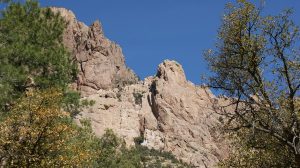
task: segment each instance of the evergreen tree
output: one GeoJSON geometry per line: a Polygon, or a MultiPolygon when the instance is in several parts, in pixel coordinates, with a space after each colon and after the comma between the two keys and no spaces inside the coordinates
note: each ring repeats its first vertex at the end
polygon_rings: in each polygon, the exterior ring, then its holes
{"type": "Polygon", "coordinates": [[[0,24],[0,91],[1,95],[0,100],[0,111],[8,110],[15,99],[19,97],[27,89],[33,87],[43,89],[51,87],[55,87],[66,88],[67,84],[71,82],[76,75],[76,68],[71,62],[70,57],[62,42],[62,34],[66,25],[66,24],[59,14],[55,14],[48,8],[40,8],[38,3],[34,1],[29,0],[24,3],[10,2],[1,13],[0,24]]]}

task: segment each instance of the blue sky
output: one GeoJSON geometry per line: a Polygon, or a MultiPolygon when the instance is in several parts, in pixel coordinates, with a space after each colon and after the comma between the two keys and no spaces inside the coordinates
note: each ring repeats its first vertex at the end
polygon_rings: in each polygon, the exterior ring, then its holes
{"type": "MultiPolygon", "coordinates": [[[[54,0],[40,0],[41,6],[56,6],[68,8],[73,11],[79,20],[89,25],[95,20],[99,19],[104,27],[104,31],[107,37],[121,46],[128,66],[134,70],[142,79],[147,76],[156,74],[157,65],[166,59],[175,60],[182,64],[188,79],[197,84],[201,83],[200,77],[202,74],[206,75],[209,73],[206,63],[202,58],[203,52],[207,49],[213,48],[216,42],[217,29],[220,25],[226,3],[236,1],[230,0],[152,0],[54,0]]],[[[277,14],[283,9],[292,7],[296,10],[293,16],[297,24],[300,25],[300,0],[266,0],[264,12],[268,14],[277,14]]],[[[258,3],[261,1],[257,0],[251,2],[258,3]]]]}

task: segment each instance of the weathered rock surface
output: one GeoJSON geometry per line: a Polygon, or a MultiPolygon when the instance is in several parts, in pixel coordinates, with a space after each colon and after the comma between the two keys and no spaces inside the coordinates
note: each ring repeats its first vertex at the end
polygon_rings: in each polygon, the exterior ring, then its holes
{"type": "Polygon", "coordinates": [[[52,8],[53,11],[61,13],[69,23],[64,35],[64,42],[72,54],[74,60],[78,63],[79,71],[78,81],[75,87],[84,95],[83,99],[94,100],[96,105],[84,109],[78,116],[76,120],[87,118],[91,120],[92,127],[97,136],[101,136],[107,128],[111,129],[120,136],[123,137],[128,145],[134,145],[134,138],[142,136],[145,141],[141,144],[148,147],[172,152],[177,158],[201,168],[213,167],[221,159],[226,157],[227,151],[226,142],[223,140],[219,131],[220,121],[220,117],[214,111],[214,106],[219,103],[222,103],[223,99],[215,97],[208,88],[197,86],[186,80],[184,72],[180,64],[174,61],[167,60],[159,65],[156,76],[147,78],[143,81],[138,82],[134,73],[126,67],[123,54],[120,47],[116,44],[105,38],[100,22],[96,21],[89,27],[77,20],[72,12],[61,8],[52,8]]]}
{"type": "MultiPolygon", "coordinates": [[[[145,124],[145,131],[144,136],[147,141],[146,145],[156,148],[160,148],[165,150],[170,151],[183,160],[198,166],[207,167],[212,167],[217,161],[225,156],[224,149],[220,143],[219,144],[220,139],[218,131],[219,117],[213,109],[213,103],[216,98],[210,91],[210,89],[198,87],[187,81],[181,65],[173,61],[165,61],[159,65],[157,75],[154,79],[151,86],[150,91],[149,101],[152,108],[152,112],[157,120],[157,125],[156,129],[145,124]],[[153,134],[161,135],[160,139],[156,137],[153,139],[153,134]],[[155,143],[162,145],[162,146],[155,145],[155,143]]],[[[144,119],[149,120],[146,116],[144,119]]]]}
{"type": "Polygon", "coordinates": [[[95,21],[90,27],[86,26],[84,23],[77,21],[75,15],[70,11],[66,9],[62,8],[50,8],[55,12],[59,12],[65,19],[69,23],[65,31],[63,38],[65,46],[68,48],[72,55],[74,60],[78,65],[79,74],[78,79],[76,84],[74,84],[76,89],[81,91],[82,95],[87,95],[92,94],[96,91],[100,89],[109,89],[124,86],[127,84],[132,84],[138,82],[137,76],[133,72],[133,71],[126,67],[124,57],[121,50],[120,46],[109,40],[105,37],[103,32],[102,27],[99,21],[95,21]]]}
{"type": "Polygon", "coordinates": [[[84,110],[78,118],[89,118],[92,122],[93,129],[97,135],[101,136],[107,127],[114,130],[119,135],[125,139],[128,145],[134,145],[134,138],[141,136],[145,137],[142,144],[148,147],[172,152],[176,157],[194,165],[198,167],[213,167],[218,161],[226,156],[226,144],[218,132],[220,124],[219,117],[214,111],[213,106],[217,99],[208,88],[196,86],[186,80],[184,72],[180,64],[174,61],[167,61],[160,64],[156,76],[147,78],[143,82],[125,87],[108,90],[100,90],[96,93],[85,98],[96,101],[95,105],[84,110]]]}

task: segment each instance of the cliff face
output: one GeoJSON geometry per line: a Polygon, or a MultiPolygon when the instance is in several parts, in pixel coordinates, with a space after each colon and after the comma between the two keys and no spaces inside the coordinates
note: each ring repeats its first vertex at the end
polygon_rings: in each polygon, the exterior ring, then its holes
{"type": "Polygon", "coordinates": [[[104,37],[101,25],[97,20],[90,28],[82,23],[77,21],[73,13],[65,9],[59,8],[53,8],[53,11],[60,12],[66,19],[70,23],[64,35],[64,41],[66,45],[70,50],[74,59],[77,63],[80,71],[76,87],[82,94],[84,99],[93,100],[96,102],[94,106],[84,109],[77,117],[77,121],[82,118],[87,118],[91,120],[92,127],[97,136],[101,136],[107,128],[113,129],[119,136],[123,137],[128,145],[134,145],[134,138],[139,137],[143,137],[145,141],[141,144],[148,147],[172,152],[177,158],[198,167],[213,167],[218,161],[226,156],[227,152],[226,143],[221,136],[219,127],[221,126],[221,118],[215,113],[214,106],[225,101],[221,98],[217,98],[212,94],[208,88],[197,86],[186,80],[184,72],[180,64],[174,61],[167,60],[160,64],[155,76],[146,78],[144,81],[138,81],[134,73],[126,67],[120,47],[104,37]]]}
{"type": "Polygon", "coordinates": [[[90,27],[86,26],[84,23],[77,21],[75,15],[70,11],[66,9],[62,8],[51,8],[55,12],[59,12],[66,20],[69,24],[65,31],[63,38],[64,43],[71,53],[73,59],[78,65],[79,74],[77,82],[74,86],[77,90],[81,91],[82,95],[87,95],[92,94],[96,91],[100,89],[108,89],[112,88],[125,86],[127,84],[132,84],[138,81],[137,77],[132,70],[126,67],[124,57],[121,50],[120,46],[109,40],[105,37],[103,32],[102,27],[99,21],[95,21],[90,27]]]}
{"type": "Polygon", "coordinates": [[[208,88],[196,86],[186,80],[182,67],[177,62],[166,60],[159,67],[156,76],[147,78],[139,83],[120,88],[105,90],[100,90],[94,94],[84,98],[97,101],[95,105],[84,110],[77,119],[86,118],[91,119],[93,129],[97,135],[101,136],[106,128],[113,129],[115,132],[126,140],[127,145],[134,145],[134,138],[142,136],[145,141],[141,144],[148,147],[172,152],[177,158],[194,165],[198,167],[212,167],[221,159],[226,157],[227,149],[226,142],[223,140],[219,131],[220,122],[219,117],[215,112],[213,108],[218,99],[212,94],[208,88]]]}

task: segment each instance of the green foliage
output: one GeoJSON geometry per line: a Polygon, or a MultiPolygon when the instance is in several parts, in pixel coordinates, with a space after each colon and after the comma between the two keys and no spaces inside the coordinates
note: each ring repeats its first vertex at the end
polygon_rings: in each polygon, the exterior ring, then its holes
{"type": "Polygon", "coordinates": [[[100,139],[100,145],[101,153],[98,158],[97,163],[98,163],[97,167],[106,168],[115,168],[122,167],[126,168],[137,167],[135,168],[141,167],[141,165],[139,157],[131,150],[126,148],[125,143],[123,140],[115,135],[112,130],[108,129],[105,133],[100,139]]]}
{"type": "Polygon", "coordinates": [[[136,145],[139,145],[144,142],[144,136],[138,136],[140,137],[136,137],[135,136],[134,141],[136,145]]]}
{"type": "Polygon", "coordinates": [[[277,16],[270,16],[264,17],[261,10],[246,0],[238,0],[237,4],[228,4],[226,10],[222,25],[219,30],[219,40],[216,53],[210,50],[206,53],[206,58],[214,75],[210,78],[208,83],[211,87],[223,90],[225,94],[233,98],[228,100],[228,104],[223,107],[219,108],[218,113],[224,114],[226,121],[225,129],[230,133],[235,145],[238,148],[230,158],[223,166],[232,167],[300,167],[300,115],[299,111],[300,107],[299,101],[300,77],[300,59],[299,42],[300,38],[299,27],[294,24],[290,17],[292,10],[287,10],[277,16]],[[234,142],[237,138],[238,142],[234,142]]]}
{"type": "Polygon", "coordinates": [[[95,100],[89,100],[85,99],[81,101],[81,106],[85,107],[92,106],[96,103],[95,100]]]}
{"type": "Polygon", "coordinates": [[[134,92],[133,95],[135,100],[135,104],[138,105],[142,105],[142,102],[143,94],[138,92],[134,92]]]}
{"type": "Polygon", "coordinates": [[[72,115],[70,116],[73,117],[77,115],[78,113],[79,115],[80,109],[83,106],[80,103],[80,94],[78,92],[69,90],[65,88],[62,103],[62,107],[68,112],[72,115]]]}
{"type": "Polygon", "coordinates": [[[71,82],[76,75],[76,68],[71,62],[69,55],[62,43],[62,34],[66,25],[64,21],[59,15],[52,12],[47,8],[40,8],[37,2],[28,0],[25,4],[11,2],[2,12],[0,20],[0,88],[1,95],[0,102],[0,106],[1,110],[9,110],[10,105],[27,89],[32,87],[42,89],[52,87],[66,88],[67,84],[71,82]]]}
{"type": "Polygon", "coordinates": [[[169,152],[152,149],[147,149],[149,148],[139,145],[138,144],[134,150],[140,158],[144,167],[155,168],[169,167],[186,168],[191,167],[191,166],[176,159],[174,155],[173,154],[169,152]]]}
{"type": "Polygon", "coordinates": [[[136,142],[136,146],[128,148],[123,140],[115,135],[112,130],[107,129],[105,133],[100,140],[100,145],[101,153],[98,159],[98,167],[109,168],[117,168],[121,167],[128,168],[136,168],[147,167],[151,168],[174,167],[190,167],[190,166],[177,160],[173,155],[169,152],[160,151],[152,149],[148,149],[148,148],[140,145],[140,141],[144,138],[142,137],[135,138],[136,142]]]}

